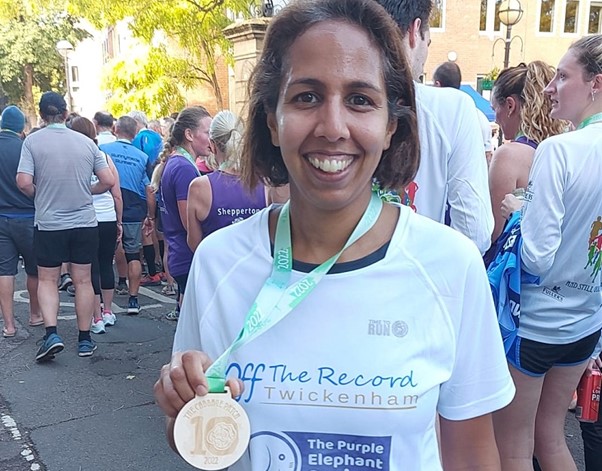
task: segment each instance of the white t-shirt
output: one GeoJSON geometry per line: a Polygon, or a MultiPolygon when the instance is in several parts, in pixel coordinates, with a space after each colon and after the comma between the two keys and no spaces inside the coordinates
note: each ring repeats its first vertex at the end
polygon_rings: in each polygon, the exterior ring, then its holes
{"type": "MultiPolygon", "coordinates": [[[[435,427],[437,412],[451,420],[465,420],[505,407],[512,398],[515,390],[508,371],[489,287],[480,255],[473,244],[463,236],[404,207],[386,254],[380,261],[347,272],[326,275],[319,285],[282,321],[231,356],[228,376],[242,378],[246,386],[240,402],[250,417],[252,435],[249,451],[231,471],[363,469],[429,471],[441,470],[435,427]]],[[[213,360],[223,353],[238,334],[249,309],[272,268],[267,209],[236,225],[217,231],[202,242],[195,254],[174,342],[174,351],[194,349],[205,351],[213,360]]],[[[291,283],[304,275],[293,270],[291,283]]]]}
{"type": "Polygon", "coordinates": [[[484,145],[484,150],[487,152],[493,152],[492,135],[492,131],[490,123],[487,117],[481,110],[477,108],[477,115],[479,122],[483,139],[484,145]]]}
{"type": "Polygon", "coordinates": [[[483,151],[483,141],[474,103],[466,93],[450,88],[429,87],[415,83],[421,158],[420,166],[413,185],[408,186],[411,201],[417,212],[439,222],[444,222],[447,204],[450,208],[451,227],[462,233],[475,242],[482,254],[489,248],[494,224],[489,192],[487,163],[483,151]]]}
{"type": "Polygon", "coordinates": [[[97,134],[97,144],[98,146],[109,143],[114,142],[117,140],[116,136],[109,131],[102,131],[97,134]]]}
{"type": "Polygon", "coordinates": [[[521,227],[523,240],[521,255],[523,266],[528,272],[540,276],[541,285],[521,285],[521,316],[519,336],[544,343],[564,344],[576,341],[602,328],[602,294],[601,290],[602,244],[602,123],[596,123],[579,130],[545,139],[537,148],[529,178],[521,227]]]}

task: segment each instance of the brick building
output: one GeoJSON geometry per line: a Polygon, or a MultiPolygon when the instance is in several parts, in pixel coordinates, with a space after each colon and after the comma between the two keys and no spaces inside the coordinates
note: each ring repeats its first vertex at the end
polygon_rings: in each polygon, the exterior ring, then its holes
{"type": "MultiPolygon", "coordinates": [[[[497,17],[501,0],[434,0],[435,9],[431,24],[431,33],[432,43],[429,50],[429,57],[425,66],[424,77],[426,83],[431,83],[433,70],[441,63],[454,58],[462,70],[464,82],[476,84],[478,78],[488,74],[494,67],[503,68],[506,28],[497,17]]],[[[524,11],[521,20],[512,28],[512,38],[509,65],[536,60],[543,60],[552,65],[556,65],[571,43],[583,35],[602,32],[602,0],[519,0],[524,11]]]]}

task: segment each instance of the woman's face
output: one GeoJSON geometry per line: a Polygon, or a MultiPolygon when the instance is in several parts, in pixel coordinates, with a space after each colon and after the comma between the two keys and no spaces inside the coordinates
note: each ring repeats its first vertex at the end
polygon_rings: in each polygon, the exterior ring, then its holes
{"type": "Polygon", "coordinates": [[[515,138],[520,128],[520,102],[513,97],[508,97],[502,102],[500,102],[494,98],[495,93],[492,93],[491,105],[495,113],[495,120],[502,130],[504,139],[510,140],[515,138]]]}
{"type": "Polygon", "coordinates": [[[369,193],[372,177],[396,127],[396,121],[390,124],[380,51],[362,29],[344,22],[327,21],[312,27],[296,39],[290,47],[284,64],[288,69],[283,76],[276,112],[267,114],[273,144],[279,146],[289,174],[291,201],[304,202],[322,210],[337,210],[354,203],[364,204],[369,193]]]}
{"type": "Polygon", "coordinates": [[[584,68],[579,62],[573,50],[569,50],[560,61],[553,79],[547,86],[544,91],[550,98],[552,102],[551,118],[570,120],[577,127],[587,115],[587,109],[592,103],[592,92],[593,82],[585,80],[586,74],[584,68]]]}
{"type": "Polygon", "coordinates": [[[209,132],[212,118],[207,116],[201,119],[197,128],[193,130],[191,129],[186,129],[187,137],[194,152],[193,155],[196,157],[206,157],[211,154],[209,132]]]}

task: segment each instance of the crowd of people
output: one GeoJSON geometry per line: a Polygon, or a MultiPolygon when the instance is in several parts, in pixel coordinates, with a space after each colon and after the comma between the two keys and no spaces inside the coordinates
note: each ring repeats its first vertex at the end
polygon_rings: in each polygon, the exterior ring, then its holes
{"type": "MultiPolygon", "coordinates": [[[[128,295],[127,315],[140,313],[139,286],[164,284],[163,293],[178,295],[178,304],[166,317],[177,322],[172,358],[162,369],[154,389],[156,401],[167,416],[166,435],[175,451],[174,424],[179,411],[194,397],[223,392],[225,383],[251,420],[249,449],[231,470],[304,469],[304,464],[342,462],[361,468],[380,462],[384,469],[577,470],[564,438],[564,421],[580,377],[600,366],[602,315],[602,185],[602,35],[586,36],[572,44],[556,67],[538,60],[504,69],[494,84],[491,103],[505,142],[493,151],[492,130],[469,96],[460,90],[461,70],[455,62],[440,64],[430,86],[419,83],[430,43],[431,0],[295,0],[271,20],[259,60],[249,80],[248,113],[244,120],[226,109],[213,116],[202,106],[189,106],[168,119],[151,122],[138,110],[116,119],[101,111],[92,120],[69,114],[62,96],[45,92],[38,107],[45,126],[24,138],[24,116],[15,105],[4,109],[0,123],[0,299],[6,338],[16,335],[12,297],[19,256],[23,257],[30,300],[29,325],[47,329],[35,360],[49,361],[65,347],[57,331],[58,289],[72,283],[79,333],[79,356],[91,356],[97,347],[90,333],[101,334],[118,320],[111,310],[114,293],[128,295]],[[502,342],[490,268],[512,247],[516,248],[510,269],[525,274],[510,307],[518,327],[507,344],[502,342]]],[[[602,470],[602,416],[596,423],[582,424],[587,471],[602,470]]],[[[198,434],[209,435],[212,422],[202,422],[198,434]]]]}

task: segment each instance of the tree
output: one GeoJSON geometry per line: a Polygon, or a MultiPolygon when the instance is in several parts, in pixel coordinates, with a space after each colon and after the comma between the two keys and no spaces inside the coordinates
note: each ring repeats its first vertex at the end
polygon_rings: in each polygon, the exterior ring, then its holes
{"type": "Polygon", "coordinates": [[[53,90],[65,91],[65,84],[63,59],[56,50],[57,39],[67,39],[74,45],[89,34],[76,26],[76,20],[63,10],[56,8],[41,8],[33,1],[0,0],[0,73],[0,84],[10,103],[16,103],[22,108],[30,123],[35,123],[36,117],[35,97],[40,91],[53,90]]]}
{"type": "Polygon", "coordinates": [[[178,83],[173,80],[183,75],[188,66],[185,61],[170,57],[164,47],[153,48],[149,47],[138,56],[115,62],[111,65],[103,79],[105,89],[109,91],[111,96],[107,103],[107,108],[114,116],[120,116],[134,109],[143,111],[150,116],[165,116],[184,107],[185,101],[178,85],[191,86],[191,80],[182,80],[178,83]]]}
{"type": "Polygon", "coordinates": [[[116,2],[112,0],[68,0],[69,12],[84,17],[97,27],[102,28],[114,25],[120,20],[129,19],[129,25],[135,36],[151,45],[157,37],[157,30],[161,31],[178,45],[175,49],[169,49],[172,59],[181,61],[186,67],[178,70],[179,76],[183,83],[195,82],[208,84],[213,89],[218,109],[224,108],[223,98],[216,71],[219,60],[231,61],[230,44],[223,34],[223,30],[231,21],[228,15],[248,16],[255,1],[251,0],[132,0],[125,2],[116,2]]]}

